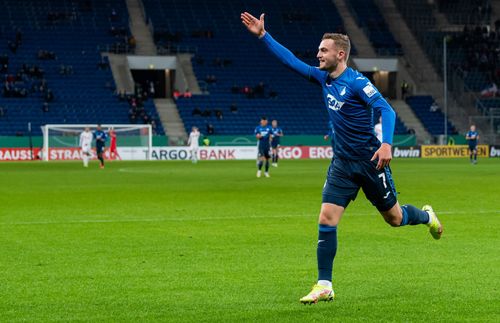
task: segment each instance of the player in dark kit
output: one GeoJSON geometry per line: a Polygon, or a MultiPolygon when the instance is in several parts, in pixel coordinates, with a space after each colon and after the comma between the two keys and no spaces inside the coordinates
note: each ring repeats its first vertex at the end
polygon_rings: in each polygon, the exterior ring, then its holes
{"type": "Polygon", "coordinates": [[[101,130],[101,126],[102,125],[98,124],[95,133],[94,131],[94,136],[96,143],[96,150],[97,156],[100,162],[100,168],[104,168],[104,159],[103,155],[105,147],[105,143],[107,138],[107,136],[105,132],[101,130]]]}
{"type": "Polygon", "coordinates": [[[270,178],[269,171],[270,147],[270,143],[272,136],[272,128],[268,125],[268,121],[266,117],[262,117],[259,125],[255,129],[254,133],[258,141],[258,156],[259,160],[257,166],[258,166],[257,177],[261,177],[261,170],[265,160],[265,176],[270,178]]]}
{"type": "Polygon", "coordinates": [[[392,156],[391,148],[395,123],[395,113],[371,82],[360,73],[347,66],[350,49],[350,41],[347,35],[331,33],[324,34],[318,49],[317,57],[319,61],[319,67],[310,66],[299,60],[287,49],[274,40],[264,27],[264,13],[258,19],[246,12],[241,14],[241,21],[251,33],[257,36],[262,42],[281,62],[307,79],[321,86],[326,107],[335,132],[334,154],[323,190],[323,195],[319,221],[319,229],[317,249],[318,281],[309,294],[300,299],[301,303],[308,304],[333,300],[332,277],[333,262],[337,248],[337,227],[344,212],[350,202],[355,199],[361,187],[366,196],[390,225],[396,227],[408,225],[427,224],[431,234],[436,240],[441,237],[443,229],[431,206],[425,205],[422,210],[410,205],[399,205],[389,166],[392,156]],[[379,142],[374,134],[372,115],[374,109],[382,114],[383,143],[379,142]]]}
{"type": "Polygon", "coordinates": [[[278,127],[278,123],[277,120],[273,120],[272,123],[272,136],[271,143],[272,155],[271,153],[272,160],[272,164],[274,167],[278,167],[278,161],[279,157],[278,154],[278,150],[280,143],[280,138],[284,135],[282,129],[278,127]]]}
{"type": "Polygon", "coordinates": [[[477,163],[477,145],[479,137],[479,135],[476,129],[475,125],[471,125],[469,130],[466,135],[466,140],[468,141],[470,157],[470,161],[473,165],[477,163]]]}

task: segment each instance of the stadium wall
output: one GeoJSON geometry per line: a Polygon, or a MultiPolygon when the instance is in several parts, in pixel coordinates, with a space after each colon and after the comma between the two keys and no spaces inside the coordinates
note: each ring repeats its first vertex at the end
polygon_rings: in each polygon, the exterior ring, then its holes
{"type": "MultiPolygon", "coordinates": [[[[460,145],[440,146],[434,145],[422,145],[424,146],[393,147],[393,158],[468,158],[468,145],[460,145]]],[[[212,146],[199,148],[199,160],[255,160],[257,156],[257,146],[212,146]]],[[[280,159],[330,159],[333,155],[332,148],[328,146],[281,146],[279,150],[280,159]]],[[[151,160],[188,160],[192,157],[190,147],[166,147],[153,147],[151,154],[151,160]]],[[[29,148],[0,148],[0,161],[25,161],[41,159],[41,148],[34,148],[32,152],[29,148]]],[[[50,149],[50,160],[78,160],[82,159],[81,149],[73,147],[68,148],[56,148],[50,149]]],[[[148,151],[143,147],[119,147],[118,152],[123,160],[148,160],[148,151]]],[[[500,158],[500,146],[478,145],[478,156],[484,158],[500,158]]],[[[110,159],[107,150],[104,158],[110,159]]]]}
{"type": "MultiPolygon", "coordinates": [[[[243,135],[241,136],[209,136],[210,142],[210,146],[254,146],[256,142],[254,135],[243,135]]],[[[293,136],[284,136],[281,141],[282,145],[287,146],[321,146],[328,145],[329,141],[325,141],[321,135],[297,135],[293,136]]],[[[8,136],[0,136],[0,148],[22,148],[30,146],[29,137],[25,136],[20,137],[8,136]]],[[[416,145],[416,137],[412,135],[394,135],[394,146],[412,146],[416,145]]],[[[153,136],[153,146],[160,146],[158,147],[168,146],[168,136],[153,136]]],[[[42,147],[43,143],[43,136],[32,136],[33,147],[42,147]]],[[[118,138],[118,146],[120,145],[120,141],[124,138],[118,138]]]]}

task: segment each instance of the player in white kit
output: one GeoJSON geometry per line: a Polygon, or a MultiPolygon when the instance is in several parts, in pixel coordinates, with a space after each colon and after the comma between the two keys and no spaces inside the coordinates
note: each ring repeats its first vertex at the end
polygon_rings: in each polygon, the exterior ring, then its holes
{"type": "Polygon", "coordinates": [[[86,127],[84,131],[81,133],[80,138],[80,146],[82,150],[83,160],[84,167],[88,167],[88,163],[90,159],[92,156],[92,145],[93,135],[89,127],[86,127]]]}
{"type": "Polygon", "coordinates": [[[189,147],[190,145],[192,163],[197,163],[198,159],[199,141],[200,133],[197,127],[192,127],[192,130],[189,136],[188,143],[189,147]]]}

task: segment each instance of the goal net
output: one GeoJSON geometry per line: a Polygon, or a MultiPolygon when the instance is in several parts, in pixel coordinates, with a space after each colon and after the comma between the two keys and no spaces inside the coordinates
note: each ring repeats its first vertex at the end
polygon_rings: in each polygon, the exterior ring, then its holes
{"type": "MultiPolygon", "coordinates": [[[[88,126],[92,133],[96,131],[96,125],[78,125],[56,124],[50,124],[42,126],[43,138],[43,147],[41,157],[44,161],[55,160],[72,160],[81,158],[80,139],[80,135],[88,126]]],[[[152,151],[152,132],[151,125],[138,125],[102,124],[100,129],[108,135],[106,142],[106,148],[109,148],[110,142],[110,130],[113,129],[116,135],[116,144],[119,158],[126,160],[150,160],[152,151]]],[[[105,158],[110,158],[109,149],[105,149],[105,158]]],[[[95,158],[95,140],[93,140],[92,145],[95,158]]]]}

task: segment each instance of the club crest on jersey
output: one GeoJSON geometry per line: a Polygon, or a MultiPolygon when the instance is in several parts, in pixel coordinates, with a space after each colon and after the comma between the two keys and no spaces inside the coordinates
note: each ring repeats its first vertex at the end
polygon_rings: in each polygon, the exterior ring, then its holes
{"type": "Polygon", "coordinates": [[[336,111],[341,109],[344,104],[344,102],[338,101],[333,95],[329,94],[327,94],[328,108],[333,110],[336,111]]]}

